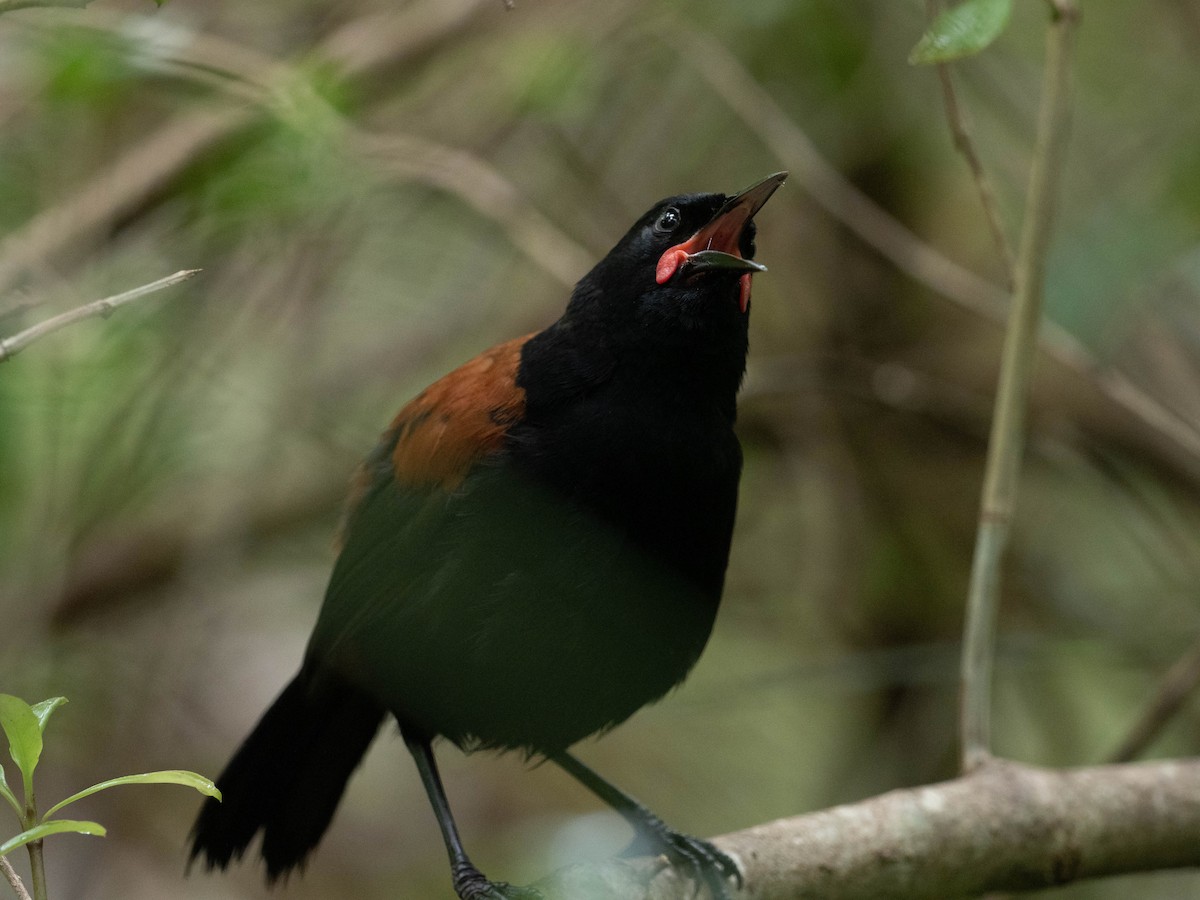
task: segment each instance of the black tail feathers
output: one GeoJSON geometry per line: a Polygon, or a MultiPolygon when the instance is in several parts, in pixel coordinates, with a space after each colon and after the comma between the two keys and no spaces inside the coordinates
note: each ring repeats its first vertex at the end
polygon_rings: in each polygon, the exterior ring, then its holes
{"type": "Polygon", "coordinates": [[[190,861],[202,856],[208,868],[226,868],[232,859],[240,859],[258,831],[263,831],[262,854],[270,883],[302,864],[329,825],[348,780],[376,735],[385,710],[364,692],[341,681],[314,674],[305,667],[284,689],[234,756],[216,783],[224,800],[207,799],[193,828],[190,861]]]}

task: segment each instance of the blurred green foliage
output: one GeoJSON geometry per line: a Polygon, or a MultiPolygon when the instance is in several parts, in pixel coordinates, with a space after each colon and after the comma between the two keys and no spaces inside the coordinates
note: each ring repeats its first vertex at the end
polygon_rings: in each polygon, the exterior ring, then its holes
{"type": "MultiPolygon", "coordinates": [[[[213,774],[296,665],[328,574],[341,496],[354,466],[398,406],[430,380],[491,343],[547,324],[564,304],[570,285],[653,200],[683,190],[732,190],[791,165],[793,179],[761,215],[751,361],[740,421],[748,461],[725,606],[710,648],[687,685],[581,754],[683,829],[711,834],[954,773],[957,649],[1000,328],[935,278],[948,258],[995,284],[1004,282],[971,179],[950,143],[935,73],[906,61],[927,25],[924,3],[873,0],[643,1],[455,0],[236,3],[178,0],[158,10],[135,0],[95,0],[87,10],[30,10],[0,17],[0,334],[8,335],[55,312],[192,266],[205,273],[170,292],[47,338],[0,368],[0,683],[10,694],[69,694],[77,703],[45,774],[52,794],[117,771],[180,765],[213,774]],[[861,238],[855,215],[820,202],[814,175],[795,168],[789,128],[807,136],[833,168],[911,232],[930,277],[914,278],[861,238]],[[770,106],[729,103],[726,61],[699,49],[695,35],[712,37],[770,106]]],[[[1002,619],[996,732],[999,751],[1039,763],[1092,763],[1113,750],[1166,669],[1200,631],[1200,464],[1196,452],[1105,392],[1104,379],[1054,353],[1042,358],[1002,619]]],[[[1046,298],[1049,317],[1194,435],[1200,416],[1200,114],[1193,95],[1200,62],[1200,2],[1157,0],[1143,4],[1084,4],[1072,139],[1046,298]]],[[[287,885],[287,897],[445,897],[444,855],[417,780],[398,742],[379,742],[305,877],[287,885]]],[[[626,835],[564,778],[514,759],[462,758],[445,750],[446,776],[468,843],[484,870],[521,882],[580,856],[618,851],[626,835]]],[[[253,864],[222,878],[180,877],[192,809],[114,794],[86,813],[118,827],[102,848],[75,842],[48,862],[64,897],[267,897],[253,864]]],[[[1023,2],[991,48],[954,66],[955,78],[1011,235],[1019,225],[1039,86],[1046,4],[1023,2]]],[[[1174,898],[1200,889],[1193,875],[1170,875],[1071,888],[1062,896],[1174,898]]],[[[1200,718],[1190,704],[1151,751],[1196,753],[1200,718]]]]}

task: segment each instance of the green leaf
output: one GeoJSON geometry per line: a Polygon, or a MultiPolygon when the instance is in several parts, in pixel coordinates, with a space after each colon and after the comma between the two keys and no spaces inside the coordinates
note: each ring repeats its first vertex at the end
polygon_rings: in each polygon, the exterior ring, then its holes
{"type": "Polygon", "coordinates": [[[17,800],[8,787],[3,768],[0,766],[0,796],[10,804],[16,812],[18,816],[23,818],[24,811],[21,805],[17,800]]]}
{"type": "Polygon", "coordinates": [[[106,835],[106,829],[98,823],[87,821],[63,820],[52,820],[43,822],[19,834],[0,845],[0,857],[4,856],[16,849],[27,844],[57,833],[69,832],[99,836],[106,835]]]}
{"type": "Polygon", "coordinates": [[[1012,12],[1012,0],[963,0],[965,1],[939,14],[908,56],[910,64],[932,64],[943,63],[979,53],[988,46],[1005,30],[1012,12]]]}
{"type": "Polygon", "coordinates": [[[44,734],[45,729],[48,719],[58,707],[68,702],[67,698],[60,696],[42,701],[32,706],[32,710],[37,718],[40,730],[44,734]]]}
{"type": "Polygon", "coordinates": [[[23,775],[26,801],[32,794],[32,778],[43,748],[42,734],[38,716],[30,706],[21,699],[11,695],[0,694],[0,725],[8,738],[10,754],[23,775]]]}
{"type": "Polygon", "coordinates": [[[57,804],[47,811],[48,816],[72,803],[103,790],[117,786],[133,784],[175,784],[191,787],[203,794],[221,800],[221,794],[212,781],[196,773],[182,770],[166,770],[154,772],[124,776],[105,781],[91,786],[71,796],[57,804]]]}

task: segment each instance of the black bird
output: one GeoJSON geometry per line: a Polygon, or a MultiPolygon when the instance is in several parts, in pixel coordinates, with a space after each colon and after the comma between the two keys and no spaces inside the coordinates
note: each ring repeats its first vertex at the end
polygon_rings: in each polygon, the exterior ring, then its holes
{"type": "Polygon", "coordinates": [[[562,316],[543,331],[495,346],[431,385],[401,410],[357,474],[331,582],[299,672],[270,707],[217,781],[225,801],[207,800],[195,824],[191,857],[224,869],[260,832],[269,882],[301,865],[326,831],[350,776],[388,715],[394,716],[418,769],[447,844],[455,891],[464,900],[535,897],[537,892],[487,880],[465,854],[436,767],[432,743],[442,736],[464,750],[514,750],[558,764],[628,819],[647,848],[665,855],[722,899],[740,875],[733,860],[705,841],[678,833],[567,752],[580,739],[611,728],[682,682],[709,638],[723,588],[743,457],[734,431],[736,397],[745,369],[751,274],[756,273],[754,216],[787,176],[779,172],[734,196],[691,193],[656,203],[577,285],[562,316]]]}

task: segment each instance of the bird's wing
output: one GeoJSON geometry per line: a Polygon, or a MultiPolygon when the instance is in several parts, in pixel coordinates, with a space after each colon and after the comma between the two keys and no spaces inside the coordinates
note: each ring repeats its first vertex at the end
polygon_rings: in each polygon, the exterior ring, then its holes
{"type": "Polygon", "coordinates": [[[482,464],[499,459],[509,429],[520,420],[524,411],[524,391],[515,382],[526,335],[491,348],[429,386],[401,409],[356,474],[339,540],[340,552],[309,648],[309,655],[340,668],[353,667],[353,638],[381,617],[394,620],[398,607],[409,607],[408,615],[420,615],[416,608],[446,563],[446,542],[464,505],[470,506],[468,476],[482,464]]]}

